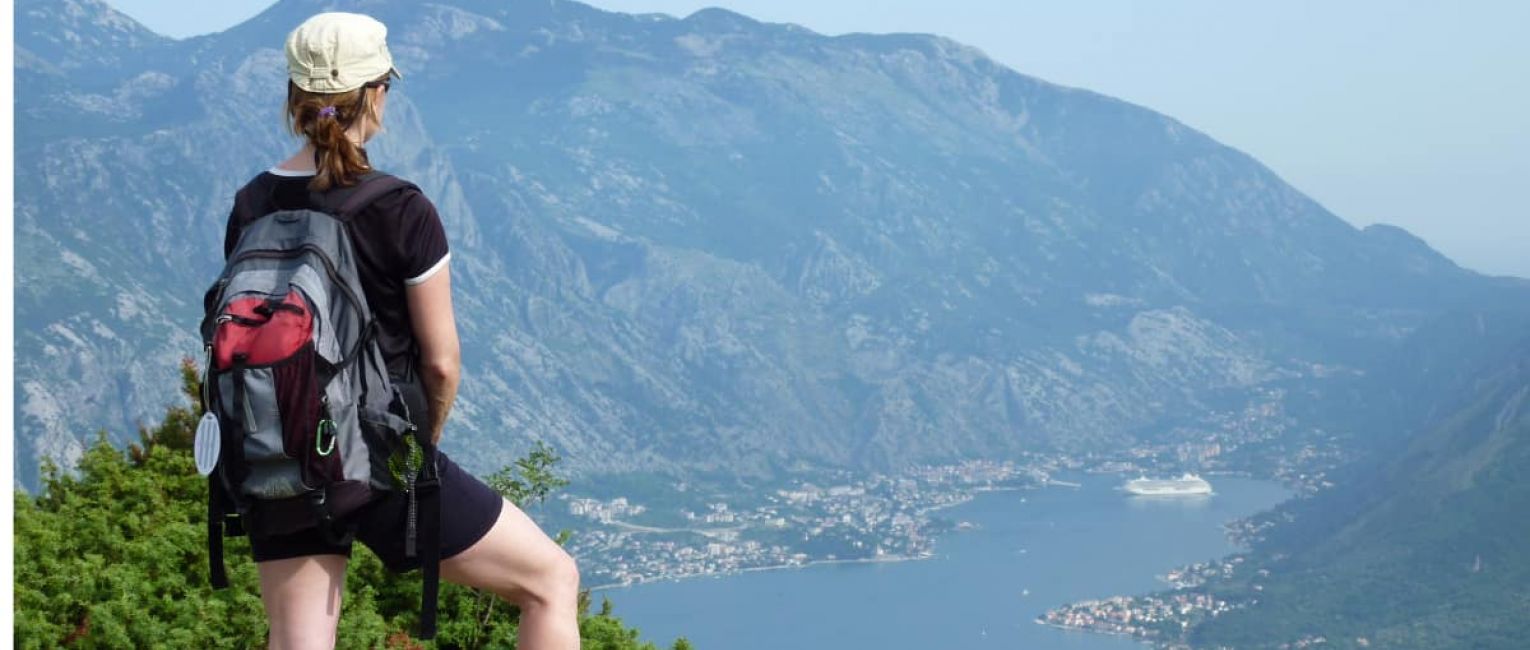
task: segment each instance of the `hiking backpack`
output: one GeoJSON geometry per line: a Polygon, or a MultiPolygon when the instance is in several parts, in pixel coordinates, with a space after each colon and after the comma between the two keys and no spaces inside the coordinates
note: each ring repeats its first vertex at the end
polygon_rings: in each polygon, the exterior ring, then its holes
{"type": "Polygon", "coordinates": [[[401,489],[408,498],[405,555],[420,558],[425,581],[420,637],[433,638],[439,567],[439,501],[434,448],[414,424],[400,389],[389,376],[376,336],[376,325],[361,286],[346,224],[373,200],[410,185],[390,175],[372,171],[351,186],[311,195],[320,209],[281,210],[264,215],[245,226],[218,279],[206,293],[201,331],[207,358],[202,397],[209,433],[198,435],[199,466],[210,466],[208,516],[210,580],[215,589],[228,586],[221,539],[226,535],[271,536],[316,528],[329,542],[349,543],[355,532],[347,517],[384,494],[401,489]]]}

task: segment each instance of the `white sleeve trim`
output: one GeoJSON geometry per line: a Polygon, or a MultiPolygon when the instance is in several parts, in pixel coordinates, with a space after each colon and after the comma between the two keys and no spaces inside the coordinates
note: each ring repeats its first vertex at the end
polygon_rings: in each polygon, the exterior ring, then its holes
{"type": "Polygon", "coordinates": [[[315,175],[317,171],[309,170],[291,170],[274,166],[267,170],[271,175],[282,177],[306,177],[315,175]]]}
{"type": "Polygon", "coordinates": [[[442,269],[446,267],[450,257],[449,250],[438,262],[431,267],[414,278],[405,279],[406,286],[412,286],[420,284],[429,279],[442,269]]]}

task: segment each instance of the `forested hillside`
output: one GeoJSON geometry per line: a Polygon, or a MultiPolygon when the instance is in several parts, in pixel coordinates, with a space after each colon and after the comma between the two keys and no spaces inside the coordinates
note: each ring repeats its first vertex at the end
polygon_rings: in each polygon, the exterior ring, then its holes
{"type": "MultiPolygon", "coordinates": [[[[189,447],[198,415],[184,405],[169,408],[162,423],[139,432],[140,441],[125,452],[100,439],[83,455],[76,474],[48,468],[42,493],[15,495],[15,574],[14,635],[18,648],[252,648],[265,646],[266,623],[246,538],[229,538],[226,550],[231,588],[213,591],[208,585],[206,547],[206,480],[197,474],[189,447]]],[[[511,648],[517,629],[517,611],[492,595],[443,583],[437,641],[422,643],[410,637],[418,618],[419,574],[390,575],[375,556],[358,543],[348,573],[339,632],[339,648],[511,648]]],[[[658,650],[613,614],[609,599],[590,613],[589,593],[583,592],[580,604],[581,646],[588,650],[658,650]]],[[[548,472],[555,458],[539,452],[497,475],[490,484],[522,506],[543,497],[560,482],[548,472]]],[[[197,395],[194,372],[188,364],[182,371],[188,396],[197,395]]],[[[673,642],[673,650],[685,650],[691,646],[681,638],[673,642]]]]}
{"type": "Polygon", "coordinates": [[[1461,314],[1432,325],[1394,360],[1398,390],[1351,403],[1352,420],[1371,418],[1370,428],[1391,428],[1391,432],[1371,431],[1366,459],[1336,476],[1335,488],[1310,500],[1289,502],[1270,518],[1278,522],[1233,582],[1212,586],[1220,598],[1251,605],[1205,623],[1191,635],[1198,646],[1256,648],[1324,637],[1332,647],[1420,648],[1524,648],[1530,633],[1530,513],[1530,320],[1517,305],[1513,309],[1461,314]]]}

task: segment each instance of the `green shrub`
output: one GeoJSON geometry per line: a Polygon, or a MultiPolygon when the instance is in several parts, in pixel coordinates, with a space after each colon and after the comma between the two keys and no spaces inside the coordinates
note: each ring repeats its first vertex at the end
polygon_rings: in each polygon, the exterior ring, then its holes
{"type": "MultiPolygon", "coordinates": [[[[74,473],[45,465],[41,493],[15,495],[15,639],[17,648],[82,647],[264,648],[267,624],[258,591],[258,579],[246,538],[227,538],[225,551],[231,588],[213,591],[208,584],[206,549],[206,480],[196,473],[190,449],[198,412],[175,405],[157,428],[140,430],[140,441],[124,452],[111,446],[103,432],[85,453],[74,473]]],[[[408,633],[417,623],[420,588],[419,574],[391,575],[365,546],[357,545],[349,570],[339,632],[339,648],[513,648],[519,613],[494,595],[443,583],[438,638],[433,644],[416,641],[408,633]]],[[[540,444],[532,453],[494,476],[490,483],[518,503],[539,499],[566,483],[551,473],[557,457],[540,444]]],[[[656,650],[611,614],[609,603],[598,614],[589,614],[587,591],[580,597],[580,627],[584,648],[619,650],[656,650]]],[[[193,364],[185,363],[182,377],[187,394],[194,399],[198,388],[193,364]]]]}

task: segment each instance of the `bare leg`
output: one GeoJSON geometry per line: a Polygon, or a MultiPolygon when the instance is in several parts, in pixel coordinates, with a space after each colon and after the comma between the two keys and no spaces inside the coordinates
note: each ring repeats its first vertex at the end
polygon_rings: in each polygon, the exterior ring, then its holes
{"type": "Polygon", "coordinates": [[[348,559],[340,555],[316,555],[258,563],[262,598],[270,625],[270,650],[329,650],[334,648],[348,559]]]}
{"type": "Polygon", "coordinates": [[[499,518],[487,534],[470,548],[442,563],[441,574],[444,579],[459,584],[491,591],[519,607],[521,614],[517,647],[523,650],[576,650],[580,644],[577,609],[579,577],[575,561],[532,520],[506,499],[499,518]]]}

